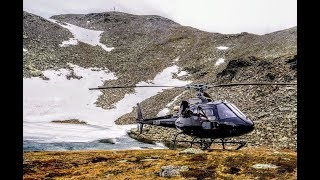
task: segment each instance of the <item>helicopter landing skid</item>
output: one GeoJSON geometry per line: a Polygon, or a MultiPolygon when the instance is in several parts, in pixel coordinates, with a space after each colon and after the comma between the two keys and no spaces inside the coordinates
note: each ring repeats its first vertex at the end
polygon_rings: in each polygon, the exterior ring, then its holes
{"type": "Polygon", "coordinates": [[[177,142],[191,143],[190,144],[190,149],[193,145],[194,144],[199,144],[201,149],[204,150],[208,149],[213,143],[222,144],[223,151],[224,150],[226,149],[224,144],[239,144],[239,146],[234,150],[238,150],[240,149],[246,145],[246,142],[242,141],[226,141],[223,139],[221,139],[221,142],[215,142],[213,138],[212,138],[209,140],[207,140],[203,138],[198,138],[201,140],[199,141],[194,141],[199,137],[195,137],[191,140],[193,141],[185,141],[187,140],[178,141],[176,140],[178,135],[183,134],[185,133],[181,132],[177,134],[176,133],[174,140],[172,140],[173,142],[173,149],[177,148],[176,147],[177,142]]]}
{"type": "MultiPolygon", "coordinates": [[[[245,146],[247,142],[243,141],[226,141],[223,139],[221,139],[221,143],[224,150],[225,148],[225,144],[239,144],[239,146],[234,150],[238,150],[245,146]]],[[[212,142],[215,143],[220,143],[218,142],[212,142]]]]}

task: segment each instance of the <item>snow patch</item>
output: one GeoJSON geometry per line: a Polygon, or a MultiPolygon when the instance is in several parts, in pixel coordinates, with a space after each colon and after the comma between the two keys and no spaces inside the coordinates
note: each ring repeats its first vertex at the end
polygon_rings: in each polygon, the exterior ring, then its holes
{"type": "Polygon", "coordinates": [[[39,77],[27,78],[23,79],[23,114],[24,138],[27,140],[33,137],[38,137],[39,141],[48,142],[84,142],[102,138],[105,138],[106,128],[113,135],[109,138],[117,137],[126,133],[119,132],[117,128],[111,128],[111,125],[101,126],[101,124],[93,123],[98,119],[104,119],[103,114],[104,110],[95,106],[94,102],[102,93],[99,91],[88,91],[89,87],[102,85],[104,81],[109,80],[116,79],[113,73],[105,70],[96,71],[92,71],[92,69],[86,69],[75,65],[69,64],[69,66],[73,69],[75,74],[84,78],[78,79],[73,79],[69,80],[65,77],[70,73],[70,69],[61,69],[57,71],[51,70],[44,71],[43,74],[50,79],[48,80],[43,80],[39,77]],[[68,124],[61,124],[51,123],[52,120],[65,120],[68,119],[77,119],[85,121],[90,125],[68,124]],[[99,127],[90,126],[92,124],[100,126],[99,127]]]}
{"type": "Polygon", "coordinates": [[[115,48],[113,47],[110,48],[101,43],[100,42],[101,34],[105,31],[99,31],[87,29],[71,24],[67,23],[64,23],[68,25],[66,25],[62,24],[57,21],[53,19],[49,19],[50,21],[58,24],[63,27],[67,29],[73,34],[74,38],[75,39],[84,43],[90,44],[90,45],[94,46],[98,45],[99,46],[108,52],[109,52],[115,48]]]}
{"type": "Polygon", "coordinates": [[[166,105],[166,107],[168,107],[172,106],[175,101],[177,101],[178,98],[182,96],[182,95],[186,93],[186,91],[184,91],[184,92],[175,97],[171,102],[166,105]]]}
{"type": "Polygon", "coordinates": [[[168,108],[165,108],[161,110],[157,115],[158,117],[167,115],[170,111],[168,108]]]}
{"type": "MultiPolygon", "coordinates": [[[[135,88],[135,94],[126,94],[124,98],[116,104],[116,109],[118,109],[119,110],[115,111],[113,115],[116,115],[115,120],[123,114],[129,113],[136,104],[136,103],[140,102],[161,92],[165,89],[171,89],[171,87],[159,87],[153,88],[144,87],[140,88],[135,88]],[[118,115],[115,114],[120,114],[118,115]]],[[[184,81],[176,79],[172,79],[172,74],[177,72],[179,68],[178,66],[174,65],[165,69],[155,77],[153,81],[149,83],[143,82],[138,83],[137,86],[159,85],[178,86],[183,86],[188,84],[192,82],[190,81],[184,81]]]]}
{"type": "Polygon", "coordinates": [[[78,40],[74,38],[70,38],[69,40],[65,41],[64,41],[60,44],[58,45],[61,47],[66,47],[70,45],[77,45],[78,44],[78,40]]]}
{"type": "Polygon", "coordinates": [[[173,102],[174,104],[176,100],[177,102],[177,99],[185,93],[187,92],[185,90],[184,92],[175,97],[173,100],[166,105],[166,108],[162,109],[157,115],[158,117],[167,115],[170,111],[169,107],[173,105],[173,102]]]}
{"type": "Polygon", "coordinates": [[[220,64],[224,63],[225,59],[221,58],[220,58],[216,61],[215,66],[221,65],[220,64]]]}
{"type": "Polygon", "coordinates": [[[184,76],[188,74],[186,71],[181,71],[176,75],[179,77],[184,76]]]}
{"type": "MultiPolygon", "coordinates": [[[[93,141],[98,139],[113,138],[121,137],[126,135],[126,131],[136,126],[136,124],[123,126],[117,125],[113,122],[124,114],[131,112],[136,103],[140,102],[157,94],[165,89],[170,89],[170,87],[160,88],[135,88],[135,94],[126,94],[124,98],[115,104],[115,109],[106,110],[95,106],[95,102],[102,92],[98,91],[91,91],[87,88],[101,86],[105,80],[109,80],[116,79],[113,73],[104,70],[94,71],[93,68],[87,69],[75,65],[69,64],[77,76],[81,76],[84,78],[67,80],[66,75],[70,73],[70,69],[61,69],[57,71],[51,70],[44,71],[43,74],[50,79],[44,80],[38,77],[28,78],[23,78],[23,132],[24,140],[31,140],[39,142],[86,142],[93,141]],[[65,120],[67,119],[77,119],[82,120],[88,123],[87,125],[79,124],[61,124],[51,123],[52,120],[65,120]]],[[[173,73],[177,73],[179,68],[175,65],[165,69],[156,76],[151,83],[141,82],[136,85],[154,85],[183,86],[191,82],[185,81],[172,78],[173,73]]]]}
{"type": "Polygon", "coordinates": [[[222,46],[218,46],[220,47],[216,47],[217,49],[222,50],[226,50],[230,47],[222,46]]]}

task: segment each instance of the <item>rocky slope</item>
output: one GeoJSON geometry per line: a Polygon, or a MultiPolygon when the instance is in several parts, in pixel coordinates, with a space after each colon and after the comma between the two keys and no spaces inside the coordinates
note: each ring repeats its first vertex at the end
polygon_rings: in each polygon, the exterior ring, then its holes
{"type": "MultiPolygon", "coordinates": [[[[72,14],[53,16],[54,19],[90,29],[104,31],[101,36],[100,42],[109,47],[114,47],[113,51],[107,52],[98,46],[92,46],[81,42],[77,45],[64,47],[59,46],[63,40],[67,40],[73,36],[68,30],[54,23],[32,14],[24,12],[23,37],[23,45],[26,50],[23,57],[24,66],[23,71],[24,77],[41,76],[40,71],[53,68],[68,67],[68,62],[85,67],[96,67],[107,68],[116,74],[117,80],[110,81],[105,85],[134,85],[141,81],[151,80],[165,68],[171,66],[174,59],[179,57],[179,61],[175,62],[182,70],[187,71],[189,75],[178,78],[194,81],[192,83],[218,83],[263,81],[274,82],[296,82],[297,27],[296,27],[264,35],[257,35],[248,33],[230,34],[209,33],[189,27],[182,26],[168,19],[157,16],[140,16],[117,12],[82,14],[72,14]],[[219,58],[224,58],[225,62],[217,66],[214,65],[219,58]],[[218,46],[226,46],[230,48],[224,51],[217,49],[218,46]]],[[[297,104],[296,87],[280,87],[270,86],[266,87],[246,86],[247,87],[218,88],[208,91],[214,99],[225,99],[235,104],[255,122],[257,128],[251,134],[241,137],[252,142],[252,145],[264,145],[276,148],[287,148],[296,149],[296,111],[297,104]]],[[[177,96],[184,91],[171,88],[141,103],[142,110],[146,117],[153,117],[177,96]]],[[[103,95],[98,98],[97,105],[106,108],[112,108],[112,104],[123,98],[124,94],[133,91],[133,89],[123,89],[119,90],[103,90],[103,95]]],[[[156,127],[146,127],[146,133],[142,136],[150,139],[167,140],[171,139],[175,131],[156,127]]],[[[135,109],[132,112],[123,116],[116,121],[120,124],[127,123],[134,123],[135,115],[135,109]]],[[[185,92],[170,107],[178,105],[181,99],[186,99],[193,96],[193,92],[185,92]]]]}

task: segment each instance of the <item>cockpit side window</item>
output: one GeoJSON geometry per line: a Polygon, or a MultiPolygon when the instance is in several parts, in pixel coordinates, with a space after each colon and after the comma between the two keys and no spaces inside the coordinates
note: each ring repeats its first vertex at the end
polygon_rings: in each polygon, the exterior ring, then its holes
{"type": "Polygon", "coordinates": [[[231,111],[225,104],[221,103],[222,104],[219,104],[215,107],[217,107],[217,111],[220,118],[221,119],[225,119],[237,117],[234,112],[231,111]]]}
{"type": "Polygon", "coordinates": [[[203,111],[205,114],[208,120],[211,121],[216,120],[216,118],[213,111],[213,108],[206,108],[208,109],[203,109],[203,111]]]}
{"type": "Polygon", "coordinates": [[[204,112],[206,116],[214,116],[213,111],[213,109],[203,109],[203,113],[204,112]]]}

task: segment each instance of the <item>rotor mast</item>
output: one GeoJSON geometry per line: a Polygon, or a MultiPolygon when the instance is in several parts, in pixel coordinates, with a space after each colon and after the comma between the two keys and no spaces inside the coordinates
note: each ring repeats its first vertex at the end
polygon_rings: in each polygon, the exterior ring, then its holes
{"type": "Polygon", "coordinates": [[[197,98],[201,99],[203,102],[204,103],[208,102],[208,98],[209,98],[211,99],[209,96],[207,99],[207,97],[204,96],[205,90],[209,89],[209,86],[204,84],[196,84],[192,85],[187,85],[186,84],[185,89],[189,90],[192,89],[196,90],[196,94],[197,98]]]}

